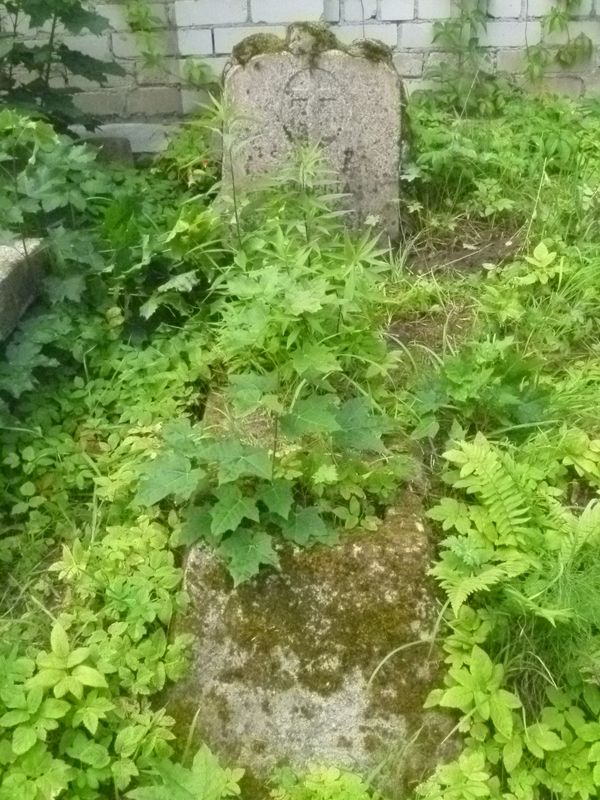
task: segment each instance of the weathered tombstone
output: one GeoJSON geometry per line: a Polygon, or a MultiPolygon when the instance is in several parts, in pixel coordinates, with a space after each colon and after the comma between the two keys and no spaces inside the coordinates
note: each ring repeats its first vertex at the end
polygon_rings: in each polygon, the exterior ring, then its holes
{"type": "Polygon", "coordinates": [[[225,153],[224,179],[242,185],[253,175],[270,171],[286,160],[295,146],[304,141],[322,145],[326,165],[338,176],[340,191],[348,195],[347,207],[354,225],[376,222],[394,239],[398,233],[399,168],[400,153],[402,89],[400,78],[393,65],[389,48],[375,41],[361,40],[345,50],[330,32],[316,25],[298,24],[289,27],[286,41],[266,35],[248,37],[233,50],[233,65],[225,72],[225,95],[236,113],[236,124],[231,127],[233,146],[225,153]]]}
{"type": "Polygon", "coordinates": [[[449,750],[444,740],[453,722],[421,707],[429,690],[441,681],[439,653],[430,644],[439,610],[427,571],[433,547],[418,497],[407,491],[376,532],[345,533],[337,546],[291,551],[282,556],[282,571],[265,571],[251,582],[234,589],[231,580],[212,552],[203,548],[192,549],[186,565],[186,587],[191,597],[189,616],[179,624],[197,637],[190,673],[171,697],[171,710],[187,730],[194,719],[197,735],[228,762],[244,766],[259,786],[275,767],[285,763],[301,770],[314,762],[342,766],[366,773],[379,767],[390,798],[404,797],[404,789],[430,772],[449,750]]]}
{"type": "Polygon", "coordinates": [[[6,338],[11,332],[26,309],[38,294],[43,275],[45,258],[43,244],[39,239],[26,239],[7,246],[0,246],[0,340],[6,338]]]}

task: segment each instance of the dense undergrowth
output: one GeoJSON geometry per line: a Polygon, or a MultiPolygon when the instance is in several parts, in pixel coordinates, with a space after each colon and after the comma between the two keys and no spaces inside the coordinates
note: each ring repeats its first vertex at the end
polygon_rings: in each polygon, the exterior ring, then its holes
{"type": "MultiPolygon", "coordinates": [[[[381,250],[371,237],[346,234],[316,151],[308,150],[270,184],[230,200],[215,195],[216,162],[209,148],[211,123],[197,123],[191,153],[185,136],[148,171],[109,170],[45,125],[5,111],[0,114],[3,226],[19,235],[48,237],[52,268],[42,298],[8,342],[0,369],[2,481],[0,559],[0,800],[131,798],[135,800],[215,800],[240,793],[241,773],[173,735],[174,722],[152,699],[184,672],[188,637],[173,632],[174,616],[185,604],[180,565],[183,547],[199,540],[216,549],[237,583],[276,566],[281,547],[329,544],[346,530],[374,528],[401,484],[411,483],[427,496],[431,517],[443,532],[434,574],[447,598],[443,611],[448,669],[445,685],[427,701],[455,712],[464,752],[414,790],[429,800],[592,798],[600,786],[600,621],[598,565],[600,460],[598,339],[599,263],[600,110],[593,104],[509,96],[500,116],[468,118],[443,109],[427,96],[411,103],[412,154],[403,171],[403,245],[398,253],[381,250]]],[[[317,767],[306,776],[280,776],[272,792],[277,800],[366,799],[377,791],[356,776],[317,767]]]]}

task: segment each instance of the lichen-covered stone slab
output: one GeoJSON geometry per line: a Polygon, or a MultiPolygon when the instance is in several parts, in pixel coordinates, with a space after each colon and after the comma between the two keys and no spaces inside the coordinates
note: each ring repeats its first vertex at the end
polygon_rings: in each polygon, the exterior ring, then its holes
{"type": "Polygon", "coordinates": [[[266,571],[252,582],[234,589],[229,577],[210,551],[200,548],[189,553],[185,580],[192,600],[188,619],[179,623],[197,637],[191,671],[171,699],[171,710],[185,725],[197,714],[197,734],[228,761],[246,767],[255,778],[265,779],[273,767],[284,762],[300,769],[318,761],[367,771],[383,763],[395,793],[427,772],[440,759],[449,721],[421,708],[427,693],[441,679],[438,655],[429,642],[439,612],[427,573],[432,549],[419,501],[407,492],[377,532],[346,533],[336,547],[291,551],[282,556],[282,571],[266,571]],[[372,679],[379,663],[400,646],[372,679]]]}
{"type": "Polygon", "coordinates": [[[10,245],[0,246],[0,340],[5,339],[13,329],[21,316],[38,294],[44,270],[44,254],[42,242],[37,239],[27,239],[10,245]]]}
{"type": "Polygon", "coordinates": [[[379,224],[392,238],[398,234],[399,169],[401,129],[401,81],[383,44],[363,41],[348,49],[341,49],[331,34],[318,39],[310,27],[296,25],[288,30],[287,43],[258,42],[255,36],[236,47],[237,61],[225,74],[225,96],[231,103],[237,118],[230,131],[234,144],[225,151],[224,180],[231,185],[231,171],[238,185],[247,184],[251,176],[272,171],[288,159],[294,147],[303,142],[321,144],[326,165],[338,180],[338,190],[348,196],[345,203],[355,224],[379,224]],[[270,52],[258,52],[262,46],[270,52]]]}

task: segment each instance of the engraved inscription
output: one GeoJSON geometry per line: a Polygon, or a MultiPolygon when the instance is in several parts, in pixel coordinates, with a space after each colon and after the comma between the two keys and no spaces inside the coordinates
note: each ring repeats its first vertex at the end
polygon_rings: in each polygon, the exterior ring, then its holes
{"type": "Polygon", "coordinates": [[[326,145],[334,141],[343,129],[348,117],[348,107],[343,98],[341,87],[333,74],[323,69],[314,68],[301,70],[293,75],[286,84],[281,105],[281,121],[288,138],[293,141],[306,141],[319,142],[326,145]]]}

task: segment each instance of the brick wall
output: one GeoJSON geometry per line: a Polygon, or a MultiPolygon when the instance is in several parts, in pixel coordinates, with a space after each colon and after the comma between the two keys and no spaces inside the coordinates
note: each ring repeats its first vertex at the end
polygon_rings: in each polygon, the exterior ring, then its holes
{"type": "MultiPolygon", "coordinates": [[[[130,136],[135,151],[159,150],[173,125],[181,116],[192,112],[203,99],[202,92],[188,88],[182,79],[187,61],[206,60],[219,74],[233,46],[247,35],[259,31],[283,34],[287,23],[300,20],[327,21],[342,42],[350,42],[363,36],[379,39],[394,48],[396,65],[409,91],[424,84],[428,66],[441,57],[432,42],[434,21],[448,18],[453,12],[453,0],[158,0],[150,4],[157,21],[156,39],[164,53],[162,66],[148,69],[140,55],[140,41],[128,28],[122,3],[95,3],[95,9],[110,20],[111,32],[101,36],[67,37],[68,44],[98,57],[117,60],[126,68],[126,76],[110,80],[109,87],[100,89],[84,81],[78,101],[83,108],[105,117],[107,132],[130,136]]],[[[488,26],[482,41],[489,49],[490,58],[497,68],[518,74],[523,71],[525,47],[539,42],[542,35],[541,18],[553,5],[552,0],[488,0],[488,26]]],[[[600,89],[600,64],[597,46],[591,61],[572,70],[555,70],[548,73],[547,82],[552,88],[576,95],[600,89]]],[[[600,46],[600,0],[582,0],[579,12],[571,25],[572,35],[584,32],[600,46]]],[[[560,38],[554,34],[548,44],[560,44],[560,38]]]]}

